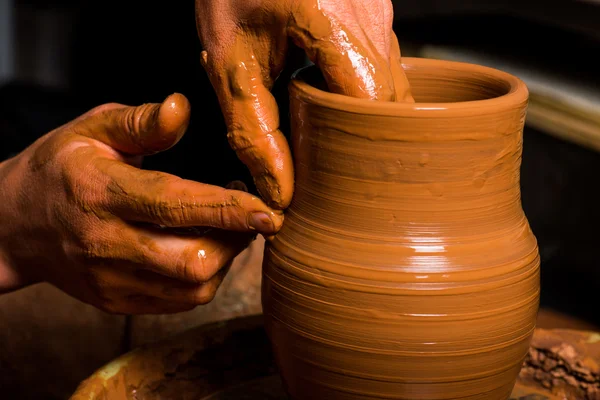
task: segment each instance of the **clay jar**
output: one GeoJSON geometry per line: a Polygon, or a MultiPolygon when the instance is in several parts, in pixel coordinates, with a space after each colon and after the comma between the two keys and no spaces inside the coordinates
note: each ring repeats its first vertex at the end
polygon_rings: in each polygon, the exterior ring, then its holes
{"type": "Polygon", "coordinates": [[[281,232],[266,246],[263,277],[263,303],[266,327],[286,389],[292,399],[357,399],[508,399],[533,335],[539,300],[539,258],[536,240],[521,207],[519,182],[523,129],[529,93],[521,80],[501,71],[469,64],[406,57],[403,61],[417,104],[387,103],[356,99],[325,92],[319,71],[313,67],[299,71],[290,86],[293,146],[296,180],[295,193],[281,232]]]}

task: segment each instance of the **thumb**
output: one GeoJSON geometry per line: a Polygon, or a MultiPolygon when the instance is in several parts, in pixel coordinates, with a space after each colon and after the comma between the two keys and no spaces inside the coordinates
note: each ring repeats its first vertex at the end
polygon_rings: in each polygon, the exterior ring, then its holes
{"type": "Polygon", "coordinates": [[[91,110],[74,128],[78,134],[98,140],[120,152],[131,155],[148,155],[167,150],[178,142],[186,131],[190,117],[190,105],[188,99],[182,94],[176,93],[169,96],[161,103],[150,103],[135,107],[116,104],[107,104],[91,110]]]}

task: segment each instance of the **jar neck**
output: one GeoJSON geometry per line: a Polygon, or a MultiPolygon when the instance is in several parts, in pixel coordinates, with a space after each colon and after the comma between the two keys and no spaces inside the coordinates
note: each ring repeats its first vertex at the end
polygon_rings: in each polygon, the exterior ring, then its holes
{"type": "Polygon", "coordinates": [[[299,215],[306,223],[328,229],[339,229],[383,237],[401,235],[459,235],[460,231],[480,234],[514,225],[515,219],[524,219],[520,195],[520,170],[523,135],[519,132],[512,135],[493,138],[484,141],[423,143],[399,142],[357,142],[357,138],[344,137],[342,133],[328,135],[326,139],[319,135],[304,138],[295,148],[296,176],[296,187],[293,201],[289,212],[299,215]]]}

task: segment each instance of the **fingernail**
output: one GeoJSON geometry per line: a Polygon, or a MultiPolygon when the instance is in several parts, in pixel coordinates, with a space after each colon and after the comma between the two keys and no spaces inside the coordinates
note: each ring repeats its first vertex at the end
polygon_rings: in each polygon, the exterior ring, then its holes
{"type": "Polygon", "coordinates": [[[262,212],[256,212],[248,215],[248,224],[250,228],[256,230],[260,232],[274,232],[275,228],[272,220],[266,213],[262,212]]]}

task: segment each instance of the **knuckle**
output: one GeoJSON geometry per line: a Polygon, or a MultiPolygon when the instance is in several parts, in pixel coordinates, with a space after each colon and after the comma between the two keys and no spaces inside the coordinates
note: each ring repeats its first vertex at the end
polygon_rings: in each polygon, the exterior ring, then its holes
{"type": "Polygon", "coordinates": [[[87,115],[92,116],[94,116],[105,112],[116,108],[121,106],[120,104],[116,103],[106,103],[101,105],[100,105],[93,108],[89,111],[88,111],[87,115]]]}
{"type": "Polygon", "coordinates": [[[249,158],[250,155],[254,155],[254,152],[250,151],[256,148],[254,141],[254,138],[250,137],[246,131],[241,129],[232,129],[227,133],[227,138],[230,145],[233,150],[242,154],[249,158]]]}
{"type": "Polygon", "coordinates": [[[126,132],[132,133],[138,131],[139,123],[139,118],[136,112],[135,113],[136,108],[130,107],[124,109],[122,115],[121,113],[122,118],[121,123],[126,132]]]}
{"type": "Polygon", "coordinates": [[[100,189],[102,184],[99,178],[99,174],[94,173],[94,167],[89,164],[90,161],[85,160],[86,157],[75,157],[72,153],[69,157],[65,157],[62,168],[61,174],[64,184],[65,194],[69,203],[76,206],[80,210],[89,213],[100,209],[104,203],[105,197],[100,189]]]}
{"type": "Polygon", "coordinates": [[[223,229],[229,229],[232,225],[232,220],[230,212],[230,207],[224,207],[226,206],[218,208],[218,210],[219,226],[223,229]]]}
{"type": "Polygon", "coordinates": [[[159,223],[166,226],[175,226],[182,225],[187,219],[187,215],[188,211],[182,201],[172,201],[169,194],[175,191],[178,180],[164,174],[158,173],[150,178],[148,183],[153,189],[151,193],[146,193],[140,194],[142,201],[146,208],[145,212],[153,219],[159,223]]]}
{"type": "Polygon", "coordinates": [[[204,283],[210,280],[215,274],[220,267],[220,263],[219,261],[220,257],[217,251],[213,248],[208,248],[204,249],[200,249],[187,260],[186,264],[187,278],[188,276],[193,283],[204,283]]]}
{"type": "Polygon", "coordinates": [[[171,226],[182,226],[186,224],[187,219],[187,211],[184,205],[180,201],[175,203],[171,203],[164,201],[157,201],[154,208],[157,217],[164,225],[171,226]]]}
{"type": "Polygon", "coordinates": [[[154,104],[147,103],[136,107],[128,107],[122,110],[120,114],[120,124],[123,130],[128,133],[128,137],[131,145],[135,147],[137,151],[144,152],[148,151],[152,154],[152,147],[145,136],[145,123],[155,110],[154,104]]]}
{"type": "Polygon", "coordinates": [[[142,117],[148,105],[144,105],[137,107],[131,107],[125,108],[121,114],[121,119],[120,124],[123,130],[128,133],[129,138],[131,145],[137,147],[139,151],[143,151],[144,147],[140,136],[142,131],[142,117]]]}
{"type": "Polygon", "coordinates": [[[111,248],[111,246],[100,238],[96,230],[90,227],[86,227],[79,230],[76,234],[77,248],[76,255],[84,264],[91,264],[105,260],[108,256],[111,248]]]}

